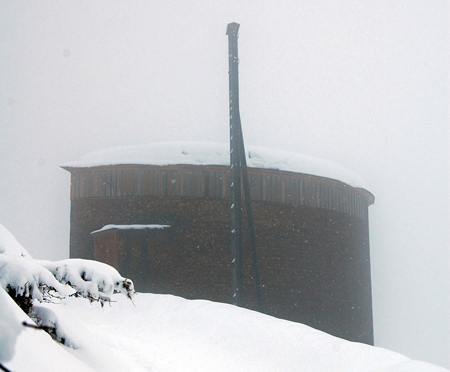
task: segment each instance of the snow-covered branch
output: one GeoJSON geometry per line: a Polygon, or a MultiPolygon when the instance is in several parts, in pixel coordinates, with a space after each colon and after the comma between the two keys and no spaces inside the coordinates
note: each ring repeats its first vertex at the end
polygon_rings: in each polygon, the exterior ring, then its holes
{"type": "Polygon", "coordinates": [[[26,312],[30,312],[32,307],[32,301],[36,300],[40,302],[48,301],[53,297],[72,295],[86,298],[91,301],[97,301],[103,304],[110,301],[113,293],[121,293],[132,299],[134,292],[133,282],[129,279],[123,278],[116,269],[106,264],[95,261],[79,259],[70,259],[59,261],[34,260],[7,229],[0,224],[0,286],[14,298],[26,312]]]}
{"type": "MultiPolygon", "coordinates": [[[[123,278],[114,267],[96,261],[77,259],[69,259],[55,262],[51,261],[34,260],[7,229],[0,224],[0,291],[0,295],[5,292],[17,303],[24,312],[56,340],[75,349],[77,344],[66,334],[64,327],[60,326],[58,318],[53,312],[40,306],[36,306],[36,302],[52,302],[55,298],[60,299],[66,296],[85,297],[91,302],[99,302],[102,306],[106,302],[111,302],[113,293],[121,293],[131,299],[135,293],[133,283],[130,279],[123,278]]],[[[13,330],[8,324],[0,324],[0,333],[13,330]]],[[[9,352],[4,355],[0,355],[0,362],[9,359],[11,354],[9,352]]],[[[12,339],[12,335],[4,343],[1,338],[0,346],[12,339]]],[[[5,317],[5,311],[0,313],[1,317],[5,317]]],[[[18,332],[14,327],[13,337],[18,332]]]]}
{"type": "Polygon", "coordinates": [[[78,259],[70,259],[59,261],[37,261],[41,266],[51,272],[58,282],[69,285],[76,291],[74,295],[87,298],[91,301],[99,301],[102,303],[110,301],[113,293],[121,293],[132,299],[134,292],[134,287],[132,281],[122,277],[116,269],[106,264],[97,261],[78,259]]]}

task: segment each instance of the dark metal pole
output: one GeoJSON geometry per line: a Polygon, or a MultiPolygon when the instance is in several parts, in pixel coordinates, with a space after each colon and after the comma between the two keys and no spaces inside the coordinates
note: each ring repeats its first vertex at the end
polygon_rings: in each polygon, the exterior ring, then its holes
{"type": "Polygon", "coordinates": [[[263,288],[261,278],[259,261],[257,249],[257,245],[255,227],[251,202],[250,187],[245,153],[245,149],[241,124],[239,114],[238,126],[239,124],[239,136],[241,151],[240,153],[241,157],[241,166],[242,176],[244,195],[245,207],[247,215],[248,229],[250,237],[250,243],[252,263],[254,281],[257,299],[257,311],[264,313],[265,311],[265,307],[263,295],[263,288]]]}
{"type": "Polygon", "coordinates": [[[231,263],[232,275],[232,303],[239,306],[243,306],[243,264],[242,241],[242,217],[241,194],[241,172],[240,161],[241,157],[240,153],[239,132],[239,98],[238,75],[238,51],[237,44],[239,24],[235,23],[230,23],[227,28],[227,32],[229,45],[229,99],[230,121],[230,154],[231,176],[231,211],[232,259],[231,263]]]}
{"type": "Polygon", "coordinates": [[[242,202],[241,187],[243,186],[245,203],[250,241],[253,272],[255,286],[257,298],[257,309],[261,312],[265,311],[263,297],[255,229],[251,203],[250,188],[246,161],[245,150],[240,118],[239,105],[238,64],[239,64],[237,43],[238,37],[239,24],[235,23],[228,24],[227,33],[229,40],[229,75],[230,119],[230,148],[231,180],[231,205],[232,239],[232,281],[233,299],[232,303],[239,306],[243,306],[243,258],[242,235],[242,202]]]}

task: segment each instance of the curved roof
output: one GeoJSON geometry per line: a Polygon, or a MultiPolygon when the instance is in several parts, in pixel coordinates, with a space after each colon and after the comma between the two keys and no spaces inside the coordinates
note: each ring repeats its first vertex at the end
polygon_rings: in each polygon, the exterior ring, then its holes
{"type": "MultiPolygon", "coordinates": [[[[162,142],[143,145],[117,147],[100,150],[89,153],[77,161],[64,164],[64,168],[81,168],[111,165],[142,164],[163,166],[168,165],[217,165],[230,166],[229,143],[183,142],[162,142]]],[[[246,146],[247,165],[252,168],[271,169],[307,174],[338,180],[354,187],[366,188],[364,180],[353,172],[338,164],[321,159],[289,151],[253,146],[246,146]]]]}

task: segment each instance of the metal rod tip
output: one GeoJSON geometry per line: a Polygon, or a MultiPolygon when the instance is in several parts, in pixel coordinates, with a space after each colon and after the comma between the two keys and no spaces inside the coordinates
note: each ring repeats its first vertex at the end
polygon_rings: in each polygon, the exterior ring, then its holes
{"type": "Polygon", "coordinates": [[[238,30],[239,30],[240,24],[239,24],[235,22],[229,24],[228,23],[226,35],[228,35],[233,34],[231,33],[237,34],[238,30]]]}

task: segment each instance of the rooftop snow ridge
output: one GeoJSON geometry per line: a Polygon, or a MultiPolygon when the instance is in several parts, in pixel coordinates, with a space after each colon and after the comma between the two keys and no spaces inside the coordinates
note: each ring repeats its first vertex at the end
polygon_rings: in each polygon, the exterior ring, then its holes
{"type": "MultiPolygon", "coordinates": [[[[63,167],[71,167],[80,168],[111,165],[140,164],[165,166],[164,165],[217,165],[230,166],[229,143],[189,142],[161,142],[142,145],[115,147],[91,152],[84,156],[80,160],[64,164],[63,167]]],[[[255,146],[246,146],[246,153],[247,165],[252,168],[271,169],[307,174],[338,180],[354,187],[366,188],[364,180],[353,172],[338,164],[325,160],[289,151],[255,146]]]]}

